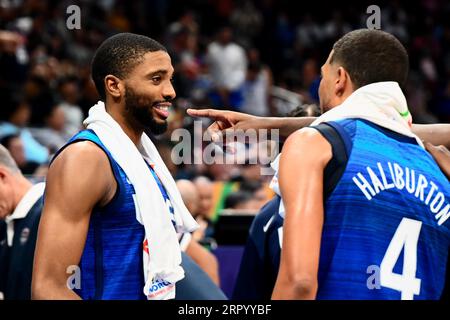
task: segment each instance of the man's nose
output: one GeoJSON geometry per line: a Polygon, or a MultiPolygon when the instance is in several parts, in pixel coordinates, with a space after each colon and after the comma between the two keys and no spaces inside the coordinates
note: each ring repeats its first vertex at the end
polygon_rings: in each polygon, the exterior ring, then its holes
{"type": "Polygon", "coordinates": [[[165,99],[168,100],[172,100],[176,97],[176,93],[171,81],[167,81],[169,82],[163,87],[163,91],[162,93],[165,99]]]}

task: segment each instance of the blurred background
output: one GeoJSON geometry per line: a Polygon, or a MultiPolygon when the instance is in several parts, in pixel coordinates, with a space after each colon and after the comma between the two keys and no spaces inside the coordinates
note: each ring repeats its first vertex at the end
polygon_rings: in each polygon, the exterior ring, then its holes
{"type": "MultiPolygon", "coordinates": [[[[228,109],[263,116],[314,116],[319,114],[318,88],[320,80],[320,67],[327,57],[334,42],[344,34],[352,30],[367,27],[367,7],[373,3],[381,8],[381,29],[395,35],[409,51],[411,71],[405,91],[415,123],[450,122],[450,2],[443,0],[395,1],[370,1],[322,3],[275,0],[146,0],[141,1],[107,0],[94,1],[0,0],[0,141],[11,153],[23,172],[33,181],[44,181],[48,164],[55,151],[80,129],[90,107],[97,102],[98,96],[90,76],[90,62],[95,50],[104,39],[118,32],[133,32],[150,36],[165,45],[170,53],[175,70],[174,86],[178,94],[169,121],[169,131],[153,139],[175,179],[192,180],[194,188],[185,188],[185,200],[202,227],[194,237],[213,250],[219,245],[243,245],[251,218],[273,195],[268,185],[271,177],[260,175],[261,165],[253,163],[248,155],[243,164],[175,165],[171,159],[171,152],[175,142],[170,139],[173,130],[183,128],[193,132],[193,120],[184,113],[187,107],[228,109]],[[67,29],[67,7],[74,4],[80,7],[81,29],[67,29]]],[[[204,129],[210,123],[203,121],[204,129]]]]}

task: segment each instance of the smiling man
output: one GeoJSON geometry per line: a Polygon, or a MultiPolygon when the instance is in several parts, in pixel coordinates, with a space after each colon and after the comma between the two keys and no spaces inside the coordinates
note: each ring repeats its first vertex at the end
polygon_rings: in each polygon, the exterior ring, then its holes
{"type": "Polygon", "coordinates": [[[32,289],[33,299],[170,299],[175,298],[175,284],[184,277],[178,234],[194,230],[197,225],[184,205],[174,182],[152,142],[144,132],[159,134],[167,129],[168,110],[176,94],[172,85],[173,68],[167,51],[161,44],[145,36],[127,33],[122,33],[107,39],[97,50],[92,62],[92,77],[102,100],[89,110],[89,117],[84,121],[88,128],[78,133],[54,157],[48,173],[43,213],[39,231],[35,259],[32,289]],[[72,284],[68,279],[71,275],[75,280],[72,284]],[[67,270],[79,270],[73,274],[67,270]]]}

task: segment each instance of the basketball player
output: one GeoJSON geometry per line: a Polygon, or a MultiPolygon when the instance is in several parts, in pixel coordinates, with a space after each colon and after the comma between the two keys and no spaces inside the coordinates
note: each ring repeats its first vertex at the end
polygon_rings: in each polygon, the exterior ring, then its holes
{"type": "MultiPolygon", "coordinates": [[[[144,285],[143,257],[145,228],[137,219],[135,201],[135,189],[122,168],[102,141],[93,130],[83,130],[76,135],[56,155],[51,164],[48,174],[43,213],[39,229],[32,283],[32,298],[37,299],[121,299],[143,300],[147,298],[143,291],[144,285]],[[68,287],[68,277],[72,275],[67,269],[72,266],[80,266],[81,286],[68,287]]],[[[123,32],[108,39],[96,51],[92,64],[92,76],[107,113],[119,126],[137,148],[141,147],[141,137],[145,129],[156,135],[164,132],[167,126],[168,109],[176,95],[171,82],[174,71],[167,51],[161,44],[147,37],[123,32]]],[[[172,200],[158,174],[149,163],[145,163],[159,188],[147,191],[161,196],[167,208],[167,214],[173,216],[172,200]]],[[[195,265],[185,254],[181,258],[191,266],[195,265]]],[[[166,283],[161,286],[155,286],[155,290],[165,290],[166,283]]],[[[186,276],[180,283],[185,282],[189,276],[186,269],[186,276]]],[[[196,299],[192,296],[184,298],[196,299]]]]}
{"type": "Polygon", "coordinates": [[[279,273],[272,297],[273,299],[439,299],[443,293],[450,236],[450,186],[447,179],[431,156],[418,144],[418,140],[404,132],[409,129],[405,114],[400,114],[403,96],[399,87],[405,83],[408,71],[408,57],[405,49],[395,37],[380,30],[356,30],[345,35],[336,42],[326,62],[322,67],[322,78],[319,92],[322,111],[329,117],[334,114],[344,115],[295,132],[287,139],[280,158],[279,181],[285,212],[283,240],[279,273]],[[375,110],[383,110],[383,115],[367,114],[375,110]],[[345,113],[350,110],[360,113],[345,117],[345,113]],[[398,123],[390,115],[397,115],[398,123]],[[328,181],[335,181],[330,189],[328,181]]]}
{"type": "MultiPolygon", "coordinates": [[[[342,229],[345,225],[343,221],[329,219],[333,211],[327,210],[334,199],[332,197],[336,191],[337,183],[345,180],[342,172],[348,162],[343,139],[336,130],[325,124],[321,124],[314,129],[306,129],[309,133],[319,141],[305,143],[309,146],[308,152],[303,152],[301,157],[289,156],[295,159],[295,164],[292,164],[291,170],[286,170],[288,178],[284,178],[284,184],[290,186],[286,188],[290,194],[285,202],[291,204],[289,211],[292,220],[294,220],[286,230],[291,229],[283,244],[290,243],[290,249],[284,250],[284,266],[280,269],[277,287],[273,295],[274,298],[328,298],[343,299],[354,298],[359,299],[400,298],[432,298],[436,299],[440,297],[445,279],[445,263],[447,259],[448,245],[445,241],[435,242],[429,240],[430,236],[435,240],[441,237],[448,237],[448,213],[444,211],[449,208],[444,204],[439,208],[443,211],[432,215],[443,198],[448,199],[448,182],[429,157],[423,154],[423,150],[417,147],[413,141],[397,134],[391,137],[390,131],[374,126],[375,134],[383,138],[390,137],[390,143],[400,143],[403,149],[403,155],[407,154],[412,147],[417,154],[417,159],[413,156],[409,162],[418,166],[423,166],[422,169],[427,170],[427,175],[422,175],[421,186],[418,193],[419,201],[422,196],[429,206],[433,202],[434,208],[424,208],[424,203],[407,203],[412,207],[404,221],[402,216],[388,217],[393,220],[397,219],[405,222],[390,223],[393,231],[379,231],[380,237],[384,237],[384,250],[389,252],[387,260],[382,259],[383,250],[374,245],[371,258],[364,256],[364,252],[368,253],[367,247],[358,249],[352,248],[352,252],[347,252],[343,249],[336,254],[325,251],[338,250],[331,245],[338,242],[335,234],[328,234],[337,225],[336,231],[342,229]],[[416,231],[410,238],[414,239],[417,234],[417,226],[414,230],[411,225],[423,224],[422,237],[419,243],[420,252],[428,250],[427,254],[433,257],[431,264],[421,256],[421,261],[417,261],[417,266],[413,265],[415,255],[410,255],[411,242],[408,243],[408,260],[404,261],[409,265],[404,270],[410,272],[401,277],[402,271],[397,264],[392,266],[392,260],[398,261],[396,254],[400,252],[387,249],[394,232],[399,229],[398,233],[402,235],[406,229],[416,231]],[[335,269],[339,271],[356,266],[352,264],[351,257],[362,260],[368,259],[373,264],[358,267],[364,271],[375,270],[374,279],[375,283],[369,284],[368,274],[363,275],[349,270],[342,278],[339,272],[329,273],[335,269]],[[331,261],[333,257],[339,258],[341,257],[341,266],[333,265],[331,261]],[[308,154],[312,157],[306,157],[305,161],[311,158],[308,164],[300,164],[298,160],[308,154]],[[322,148],[311,156],[311,146],[319,147],[323,141],[322,148]],[[435,180],[429,183],[430,187],[425,191],[425,177],[435,180]],[[328,238],[321,243],[320,230],[323,230],[328,238]],[[321,257],[321,269],[319,269],[318,260],[320,248],[324,251],[321,257]],[[424,280],[421,290],[417,288],[417,279],[424,280]],[[424,223],[414,223],[412,218],[425,219],[424,223]],[[325,219],[320,207],[325,199],[325,219]],[[316,177],[311,177],[311,168],[315,168],[316,177]],[[439,274],[434,280],[430,282],[431,274],[439,274]],[[440,195],[439,199],[433,198],[432,191],[440,195]],[[425,159],[426,165],[421,162],[417,165],[418,159],[425,159]],[[439,183],[441,193],[436,192],[437,183],[439,183]],[[331,220],[335,223],[332,228],[328,227],[331,220]],[[417,270],[417,274],[411,275],[411,269],[417,270]],[[312,243],[308,242],[315,239],[315,249],[312,243]],[[301,174],[295,170],[307,170],[301,174]],[[306,218],[317,218],[311,222],[306,218]],[[301,259],[298,250],[304,254],[301,259]],[[384,279],[381,284],[375,280],[384,279]],[[302,201],[297,200],[300,196],[304,197],[302,201]],[[429,214],[428,218],[420,209],[429,214]],[[304,237],[305,241],[300,241],[299,237],[304,237]],[[311,194],[305,195],[309,188],[311,194]],[[299,248],[299,243],[306,243],[299,248]],[[295,180],[302,176],[307,178],[295,180]],[[325,184],[319,184],[323,179],[325,184]],[[380,273],[386,275],[380,278],[380,273]],[[401,281],[391,281],[396,278],[401,281]],[[324,287],[319,287],[322,281],[324,287]],[[303,219],[299,218],[302,212],[303,219]],[[323,270],[329,268],[327,273],[323,270]],[[313,200],[319,196],[322,198],[313,200]],[[348,288],[353,285],[357,287],[348,288]],[[330,244],[331,248],[325,245],[330,244]],[[394,273],[399,274],[398,278],[394,273]],[[324,219],[324,223],[319,219],[324,219]],[[338,290],[335,286],[340,286],[338,290]],[[427,239],[424,243],[423,238],[427,239]]],[[[310,124],[315,119],[307,118],[262,118],[229,111],[205,110],[189,110],[188,113],[194,116],[206,116],[216,121],[208,128],[214,132],[240,129],[257,128],[280,128],[281,136],[287,136],[297,129],[310,124]]],[[[450,146],[450,126],[446,124],[413,126],[413,129],[421,138],[434,144],[450,146]]],[[[358,86],[352,81],[355,76],[348,73],[342,62],[336,58],[334,62],[334,70],[339,69],[336,65],[342,67],[339,74],[346,75],[345,89],[351,91],[334,90],[334,95],[341,94],[340,98],[332,104],[328,101],[325,103],[322,91],[322,104],[330,108],[345,100],[358,86]]],[[[397,40],[387,37],[380,33],[380,41],[384,44],[391,42],[390,48],[398,47],[392,53],[396,57],[403,55],[403,77],[397,66],[391,64],[391,68],[383,68],[387,71],[397,70],[397,79],[406,78],[407,62],[406,53],[397,40]]],[[[364,67],[380,61],[369,55],[374,53],[365,47],[355,54],[361,58],[369,56],[369,61],[365,60],[364,67]]],[[[387,205],[378,208],[369,206],[369,212],[378,212],[383,213],[391,206],[387,205]]],[[[381,228],[376,225],[377,219],[373,219],[373,223],[367,223],[372,232],[381,228]]],[[[399,195],[395,195],[393,204],[403,201],[405,196],[399,191],[399,195]]],[[[347,141],[352,141],[353,135],[345,130],[340,130],[345,139],[351,136],[347,141]]],[[[348,217],[349,223],[360,219],[368,218],[372,215],[359,214],[353,221],[348,217]]],[[[444,159],[437,160],[445,173],[444,164],[448,169],[448,162],[444,159]]],[[[333,97],[333,92],[331,88],[325,87],[325,93],[333,97]]],[[[342,210],[346,213],[350,212],[350,204],[345,204],[342,210]]],[[[370,145],[373,151],[379,142],[376,138],[370,145]]],[[[286,148],[300,152],[301,145],[286,148]]],[[[382,78],[377,81],[396,79],[387,73],[387,78],[382,78]]],[[[397,155],[381,153],[380,157],[394,157],[397,155]]],[[[386,201],[384,193],[380,200],[371,202],[374,203],[386,201]]],[[[400,241],[396,238],[394,242],[398,251],[400,241]]],[[[361,63],[353,54],[347,63],[352,59],[361,63]]],[[[341,237],[352,236],[350,231],[347,235],[344,231],[341,237]]],[[[336,86],[344,84],[336,79],[336,86]]],[[[370,41],[371,34],[368,41],[375,46],[376,42],[370,41]]],[[[410,176],[414,170],[408,167],[410,176]]],[[[392,200],[391,196],[387,196],[389,204],[392,200]]],[[[365,237],[373,237],[379,234],[371,234],[365,237]]],[[[374,192],[381,190],[379,185],[377,191],[371,187],[374,192]]],[[[387,187],[391,188],[391,184],[387,183],[387,187]]],[[[289,140],[295,142],[295,137],[289,140]]],[[[379,71],[372,69],[375,74],[379,71]]],[[[332,65],[328,61],[326,66],[332,65]]],[[[436,152],[432,153],[436,158],[436,152]]],[[[360,208],[354,212],[360,212],[360,208]]],[[[404,208],[409,207],[403,204],[404,208]]],[[[327,86],[331,86],[330,81],[327,86]]],[[[385,62],[389,63],[389,59],[385,62]]]]}

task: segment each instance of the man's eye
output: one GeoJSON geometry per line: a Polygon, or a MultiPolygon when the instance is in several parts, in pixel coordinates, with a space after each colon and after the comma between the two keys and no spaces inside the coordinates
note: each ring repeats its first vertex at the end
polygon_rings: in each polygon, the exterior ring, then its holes
{"type": "Polygon", "coordinates": [[[152,77],[152,81],[156,83],[159,83],[161,81],[161,77],[159,76],[155,76],[157,77],[152,77]]]}

